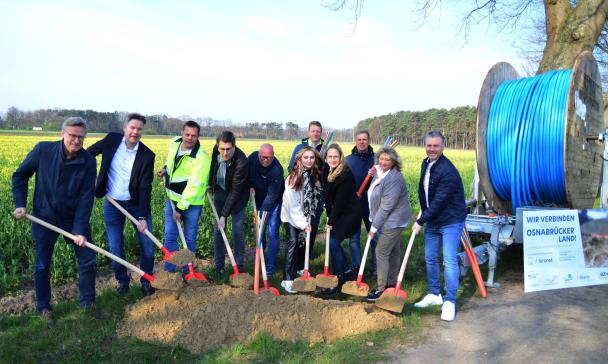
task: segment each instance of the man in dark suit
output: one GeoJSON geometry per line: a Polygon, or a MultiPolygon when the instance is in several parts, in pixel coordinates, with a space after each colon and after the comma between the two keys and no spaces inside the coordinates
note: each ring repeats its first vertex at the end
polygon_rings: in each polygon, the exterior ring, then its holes
{"type": "MultiPolygon", "coordinates": [[[[150,204],[155,154],[140,141],[142,130],[146,122],[145,117],[139,114],[130,114],[123,126],[124,134],[110,133],[104,138],[86,150],[94,156],[102,154],[101,165],[95,187],[95,196],[101,198],[107,195],[115,200],[132,215],[138,218],[139,224],[133,224],[136,230],[140,245],[141,259],[141,269],[148,274],[153,274],[154,254],[153,242],[143,232],[147,229],[152,230],[151,209],[150,204]]],[[[110,252],[124,259],[124,239],[123,235],[125,216],[113,205],[108,201],[104,201],[104,219],[110,252]]],[[[122,295],[128,291],[130,279],[124,266],[113,262],[112,264],[118,284],[117,292],[122,295]]],[[[149,282],[142,277],[141,282],[143,295],[151,295],[154,291],[149,282]]]]}

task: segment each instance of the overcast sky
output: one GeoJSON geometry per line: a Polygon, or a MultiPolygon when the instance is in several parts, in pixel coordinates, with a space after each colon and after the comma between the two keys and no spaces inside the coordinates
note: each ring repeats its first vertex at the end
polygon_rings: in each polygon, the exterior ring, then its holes
{"type": "Polygon", "coordinates": [[[366,0],[361,17],[353,33],[353,12],[346,10],[334,13],[317,0],[169,1],[0,1],[0,109],[3,113],[10,105],[25,110],[41,108],[68,108],[135,112],[232,120],[236,122],[295,122],[303,126],[313,119],[336,128],[351,127],[364,118],[405,110],[423,110],[476,104],[482,81],[491,65],[505,60],[519,69],[523,63],[513,46],[510,32],[499,33],[484,26],[473,28],[468,44],[463,45],[462,37],[455,36],[461,10],[445,6],[428,24],[418,27],[409,1],[366,0]]]}

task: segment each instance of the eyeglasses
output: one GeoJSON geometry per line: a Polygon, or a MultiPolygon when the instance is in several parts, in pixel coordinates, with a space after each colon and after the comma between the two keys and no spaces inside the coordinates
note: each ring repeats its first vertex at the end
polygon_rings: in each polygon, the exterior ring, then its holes
{"type": "Polygon", "coordinates": [[[86,135],[80,135],[68,133],[65,134],[71,139],[76,139],[81,141],[85,139],[86,135]]]}
{"type": "Polygon", "coordinates": [[[274,156],[261,156],[260,154],[259,158],[262,159],[266,160],[270,160],[274,158],[274,156]]]}

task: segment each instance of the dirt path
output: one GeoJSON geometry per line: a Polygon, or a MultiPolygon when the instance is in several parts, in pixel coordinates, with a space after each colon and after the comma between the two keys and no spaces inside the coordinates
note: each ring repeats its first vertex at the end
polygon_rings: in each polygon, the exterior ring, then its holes
{"type": "Polygon", "coordinates": [[[441,321],[438,312],[426,330],[424,343],[419,346],[389,354],[388,362],[413,363],[575,363],[608,363],[608,285],[546,291],[524,294],[523,272],[510,272],[499,278],[502,288],[490,290],[485,300],[475,296],[459,308],[456,321],[449,323],[441,321]]]}

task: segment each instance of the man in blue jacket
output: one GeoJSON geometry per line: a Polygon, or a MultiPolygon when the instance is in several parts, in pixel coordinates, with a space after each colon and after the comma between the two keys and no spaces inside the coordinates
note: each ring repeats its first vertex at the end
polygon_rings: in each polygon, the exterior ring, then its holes
{"type": "MultiPolygon", "coordinates": [[[[153,242],[144,234],[144,230],[152,230],[152,221],[150,205],[155,155],[147,146],[140,142],[142,130],[146,122],[145,116],[135,113],[129,115],[123,126],[123,134],[111,133],[88,148],[88,152],[95,156],[102,154],[101,166],[96,184],[95,197],[102,198],[107,195],[113,199],[132,215],[138,219],[139,224],[134,224],[139,242],[140,248],[140,264],[143,271],[152,275],[154,263],[154,249],[153,242]]],[[[110,201],[105,201],[103,207],[107,238],[110,252],[124,259],[124,230],[125,216],[110,201]]],[[[125,267],[113,261],[112,265],[118,282],[117,293],[122,294],[128,293],[130,278],[125,267]]],[[[154,291],[147,279],[140,277],[142,293],[146,296],[151,295],[154,291]]]]}
{"type": "MultiPolygon", "coordinates": [[[[79,117],[71,117],[63,121],[61,135],[63,140],[55,142],[40,142],[30,152],[12,176],[12,189],[15,208],[13,213],[16,219],[23,219],[27,212],[28,181],[32,175],[36,173],[33,201],[33,215],[39,218],[74,234],[75,241],[65,238],[68,243],[72,241],[79,266],[80,307],[94,311],[95,293],[96,257],[94,251],[85,247],[84,243],[90,240],[91,234],[89,221],[93,207],[96,166],[95,158],[83,149],[83,143],[87,133],[86,121],[79,117]]],[[[32,233],[35,243],[35,257],[34,278],[36,298],[36,308],[51,326],[53,322],[51,299],[50,270],[52,255],[58,233],[34,223],[32,227],[32,233]]]]}
{"type": "MultiPolygon", "coordinates": [[[[356,189],[358,191],[363,182],[368,175],[374,175],[376,170],[374,167],[374,153],[373,149],[369,143],[370,136],[368,130],[361,130],[356,133],[355,138],[356,145],[353,148],[351,154],[345,158],[347,164],[352,172],[355,179],[356,189]]],[[[360,229],[350,238],[349,245],[354,274],[357,274],[361,263],[360,238],[360,229]]],[[[368,233],[371,227],[371,223],[369,219],[369,204],[367,196],[367,191],[369,186],[369,182],[368,185],[364,190],[359,199],[362,213],[362,218],[366,228],[368,233]]],[[[370,250],[372,258],[372,263],[371,272],[374,277],[376,274],[376,263],[375,250],[377,238],[376,234],[372,240],[370,250]]],[[[362,221],[358,221],[359,225],[362,221]]]]}
{"type": "Polygon", "coordinates": [[[417,233],[421,231],[422,227],[426,222],[425,235],[425,257],[427,274],[428,294],[413,306],[422,308],[434,305],[442,305],[441,319],[447,321],[455,320],[456,304],[456,295],[459,284],[459,270],[457,256],[457,252],[464,224],[467,214],[462,181],[458,171],[449,159],[444,156],[445,138],[438,130],[425,133],[425,149],[428,157],[422,163],[418,194],[422,213],[420,217],[413,225],[413,231],[417,233]],[[439,260],[440,248],[443,252],[444,277],[446,294],[444,301],[440,293],[440,267],[439,260]]]}
{"type": "MultiPolygon", "coordinates": [[[[254,152],[248,157],[249,163],[249,174],[250,186],[254,191],[256,208],[262,212],[267,211],[268,240],[267,251],[268,257],[266,269],[269,275],[274,273],[280,248],[279,232],[282,195],[284,188],[283,168],[280,163],[274,156],[274,150],[272,145],[268,144],[262,144],[258,151],[254,152]]],[[[266,233],[262,237],[262,242],[266,247],[266,233]]]]}

